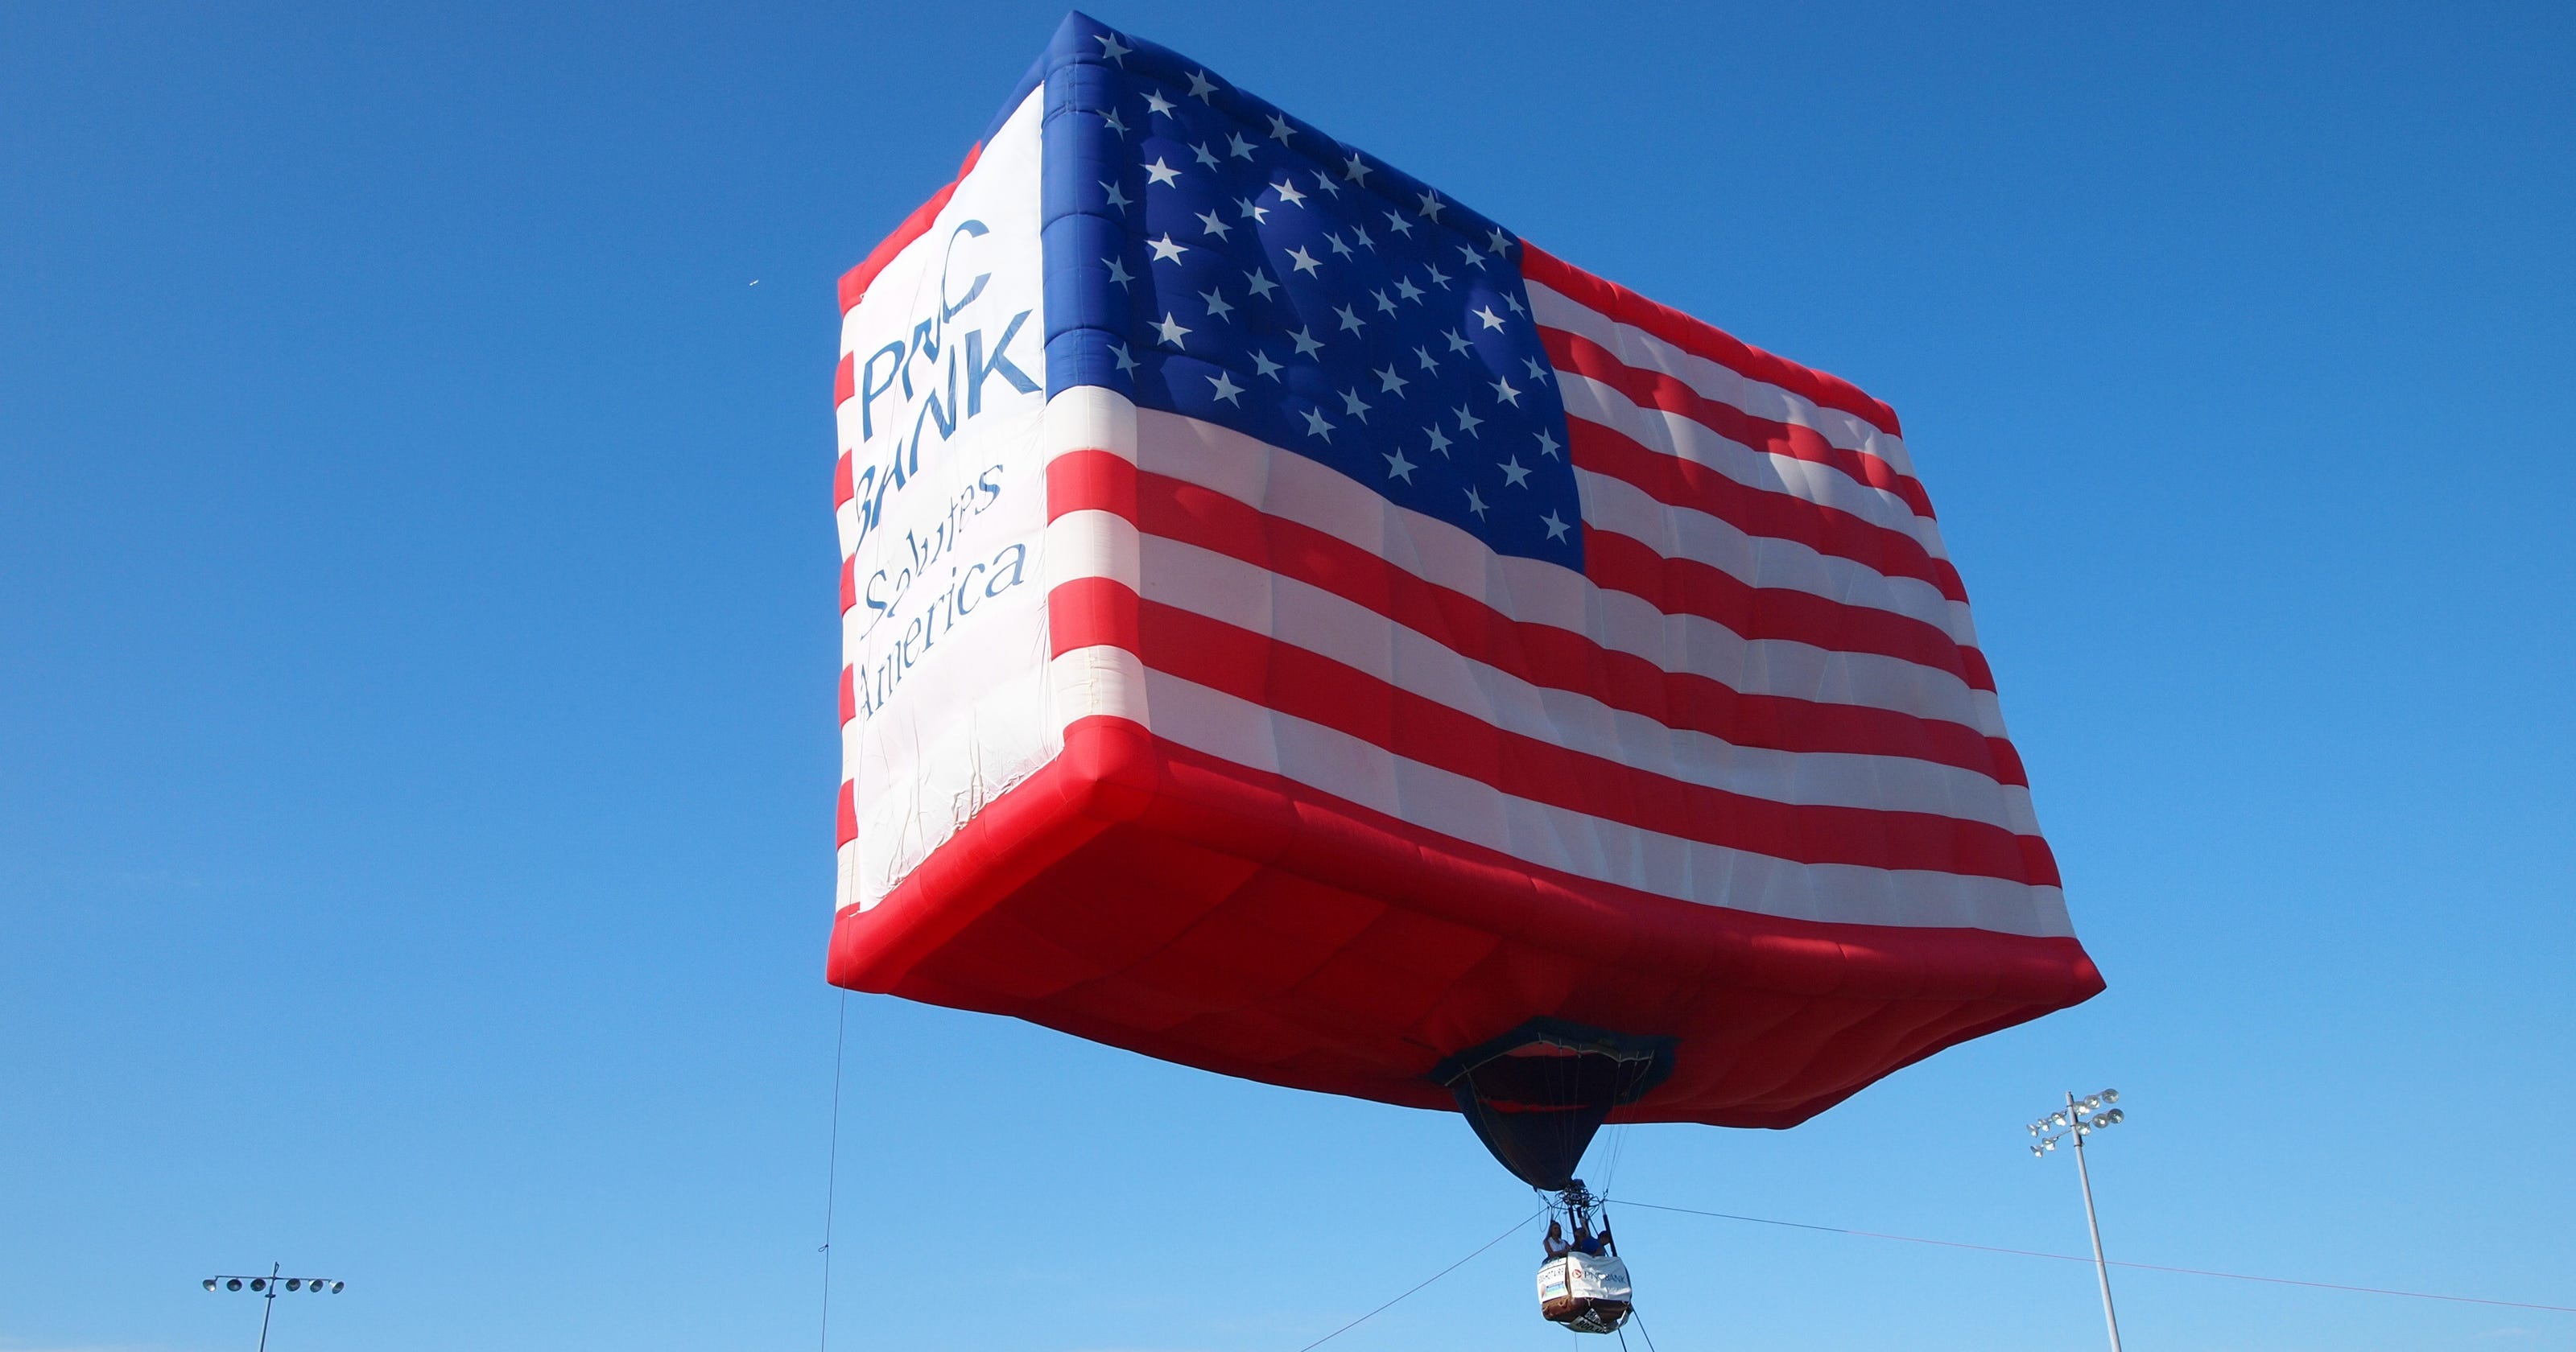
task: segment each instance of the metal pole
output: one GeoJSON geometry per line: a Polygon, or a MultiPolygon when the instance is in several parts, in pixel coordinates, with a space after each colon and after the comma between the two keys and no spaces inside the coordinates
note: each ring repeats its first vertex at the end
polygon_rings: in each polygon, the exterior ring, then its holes
{"type": "Polygon", "coordinates": [[[262,1327],[259,1340],[259,1352],[265,1352],[265,1339],[268,1335],[270,1318],[273,1314],[273,1303],[278,1290],[277,1277],[282,1268],[282,1264],[273,1263],[272,1272],[264,1293],[265,1299],[262,1327]]]}
{"type": "Polygon", "coordinates": [[[2067,1103],[2070,1117],[2077,1125],[2072,1131],[2073,1143],[2109,1335],[2111,1352],[2121,1352],[2121,1344],[2102,1244],[2083,1151],[2085,1132],[2082,1128],[2084,1117],[2073,1094],[2068,1092],[2067,1103]]]}

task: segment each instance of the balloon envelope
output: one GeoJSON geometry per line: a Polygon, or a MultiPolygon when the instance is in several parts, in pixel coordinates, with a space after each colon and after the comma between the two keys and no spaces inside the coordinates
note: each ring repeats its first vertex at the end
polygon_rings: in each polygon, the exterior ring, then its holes
{"type": "Polygon", "coordinates": [[[1567,264],[1435,190],[1159,46],[1071,15],[958,175],[844,279],[837,488],[845,645],[839,899],[828,974],[839,985],[1020,1018],[1228,1076],[1466,1114],[1511,1168],[1555,1182],[1603,1119],[1786,1127],[1940,1048],[2089,998],[2102,982],[2076,939],[1964,602],[1893,412],[1867,395],[1567,264]]]}

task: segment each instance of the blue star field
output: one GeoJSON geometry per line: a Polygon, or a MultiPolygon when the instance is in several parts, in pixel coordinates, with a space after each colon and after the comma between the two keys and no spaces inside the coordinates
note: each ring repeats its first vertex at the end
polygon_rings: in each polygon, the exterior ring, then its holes
{"type": "Polygon", "coordinates": [[[1069,18],[1029,82],[1043,79],[1049,395],[1078,384],[1114,388],[1140,405],[1214,422],[1333,467],[1402,506],[1469,530],[1498,552],[1582,568],[1581,514],[1561,401],[1518,269],[1519,240],[1492,222],[1165,49],[1118,34],[1079,14],[1069,18]]]}

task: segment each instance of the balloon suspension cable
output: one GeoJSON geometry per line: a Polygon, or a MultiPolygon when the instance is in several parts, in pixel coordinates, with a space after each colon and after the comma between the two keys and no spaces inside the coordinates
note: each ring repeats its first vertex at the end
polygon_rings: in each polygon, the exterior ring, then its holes
{"type": "Polygon", "coordinates": [[[1586,1233],[1594,1232],[1593,1219],[1602,1213],[1607,1199],[1591,1192],[1580,1178],[1572,1179],[1571,1186],[1555,1194],[1553,1206],[1563,1210],[1569,1223],[1586,1233]]]}

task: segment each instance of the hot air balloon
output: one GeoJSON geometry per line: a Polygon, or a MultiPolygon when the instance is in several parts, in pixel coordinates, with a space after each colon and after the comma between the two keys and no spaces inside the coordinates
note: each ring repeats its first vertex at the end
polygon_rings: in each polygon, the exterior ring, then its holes
{"type": "Polygon", "coordinates": [[[1072,14],[956,175],[843,279],[837,490],[845,651],[837,909],[827,972],[836,985],[1007,1016],[1224,1075],[1462,1115],[1499,1162],[1537,1189],[1571,1191],[1584,1147],[1605,1121],[1787,1128],[1941,1048],[2089,999],[2102,982],[2074,933],[1959,583],[1892,410],[1848,383],[1779,358],[1557,258],[1454,199],[1162,47],[1072,14]]]}

